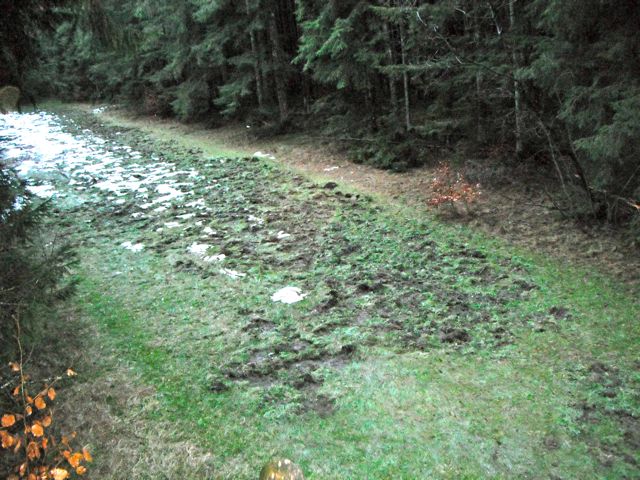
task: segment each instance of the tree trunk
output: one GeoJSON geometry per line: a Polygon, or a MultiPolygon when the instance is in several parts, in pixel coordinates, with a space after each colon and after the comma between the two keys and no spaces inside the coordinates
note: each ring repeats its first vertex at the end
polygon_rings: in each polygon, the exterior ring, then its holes
{"type": "MultiPolygon", "coordinates": [[[[256,93],[259,107],[262,109],[264,105],[264,98],[262,76],[261,57],[258,50],[255,33],[251,25],[249,27],[250,41],[252,53],[254,60],[254,71],[256,86],[256,93]]],[[[250,23],[252,19],[249,0],[245,0],[245,3],[248,20],[250,23]]]]}
{"type": "MultiPolygon", "coordinates": [[[[482,71],[478,68],[475,75],[475,103],[476,137],[476,142],[480,144],[484,141],[485,134],[484,131],[483,117],[482,82],[482,71]]],[[[481,37],[478,0],[473,0],[473,14],[472,18],[473,24],[473,31],[475,47],[476,52],[478,52],[481,44],[481,37]]]]}
{"type": "MultiPolygon", "coordinates": [[[[394,117],[399,118],[398,105],[398,97],[397,90],[396,81],[392,73],[389,77],[389,82],[390,102],[392,110],[394,117]]],[[[385,37],[387,44],[387,53],[389,64],[390,66],[395,64],[392,45],[393,46],[391,34],[388,23],[384,21],[383,26],[385,37]]]]}
{"type": "Polygon", "coordinates": [[[405,127],[407,131],[411,129],[410,114],[409,89],[408,73],[406,67],[407,60],[406,56],[405,35],[403,21],[400,24],[400,37],[401,55],[401,59],[403,67],[403,80],[404,96],[405,118],[405,127]]]}
{"type": "Polygon", "coordinates": [[[284,64],[282,59],[283,53],[281,47],[276,21],[275,13],[272,12],[269,21],[269,26],[272,48],[272,53],[273,67],[276,86],[276,93],[278,102],[280,117],[280,121],[283,122],[287,119],[289,114],[287,98],[287,89],[283,71],[284,64]]]}
{"type": "MultiPolygon", "coordinates": [[[[521,94],[519,82],[515,77],[515,71],[518,67],[518,60],[515,46],[512,41],[512,59],[514,75],[513,83],[514,91],[514,102],[515,124],[516,146],[516,153],[519,158],[523,152],[522,133],[522,119],[521,94]]],[[[516,0],[509,0],[509,9],[510,31],[512,34],[515,29],[515,25],[516,21],[514,4],[516,0]]]]}

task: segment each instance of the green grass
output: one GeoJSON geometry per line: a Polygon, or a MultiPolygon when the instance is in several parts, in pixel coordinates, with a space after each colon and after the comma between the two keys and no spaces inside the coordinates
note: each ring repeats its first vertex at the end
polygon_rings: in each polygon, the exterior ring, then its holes
{"type": "MultiPolygon", "coordinates": [[[[169,216],[133,223],[105,202],[90,210],[74,207],[62,213],[71,223],[66,232],[81,245],[83,282],[76,302],[87,320],[98,325],[98,343],[109,348],[119,360],[112,368],[133,369],[137,380],[153,387],[156,408],[143,413],[154,429],[166,425],[212,454],[209,473],[194,473],[194,478],[255,478],[262,464],[274,455],[288,457],[300,464],[308,478],[628,478],[638,475],[637,420],[640,413],[637,349],[640,331],[638,298],[613,280],[513,249],[466,229],[441,225],[424,212],[325,190],[266,161],[211,160],[212,152],[187,151],[181,141],[171,143],[128,130],[119,139],[143,151],[156,152],[183,166],[195,166],[205,175],[193,187],[217,213],[202,220],[221,235],[211,243],[229,256],[225,265],[248,274],[237,281],[220,275],[216,266],[202,264],[186,254],[186,247],[199,236],[193,230],[167,235],[154,232],[169,216]],[[270,294],[290,283],[310,294],[303,302],[289,306],[271,303],[270,294]],[[123,240],[143,241],[148,248],[138,255],[117,247],[123,240]],[[252,228],[245,219],[250,213],[267,219],[264,228],[252,228]],[[293,234],[291,243],[271,240],[279,229],[293,234]]],[[[111,136],[118,127],[93,125],[102,135],[111,136]]]]}

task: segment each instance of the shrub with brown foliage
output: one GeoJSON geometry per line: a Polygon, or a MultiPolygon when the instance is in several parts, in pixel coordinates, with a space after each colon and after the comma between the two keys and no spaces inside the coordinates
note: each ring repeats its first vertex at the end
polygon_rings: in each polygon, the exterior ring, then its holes
{"type": "MultiPolygon", "coordinates": [[[[86,464],[93,460],[87,448],[78,449],[72,446],[76,436],[75,432],[68,435],[55,435],[53,406],[58,394],[53,386],[64,377],[56,377],[51,381],[45,382],[37,389],[36,383],[25,373],[21,362],[10,362],[9,380],[2,385],[2,389],[11,400],[13,408],[0,415],[0,437],[1,447],[10,458],[3,460],[2,465],[7,467],[8,480],[66,480],[75,475],[83,476],[87,471],[86,464]]],[[[67,377],[75,376],[75,372],[69,368],[66,373],[67,377]]]]}

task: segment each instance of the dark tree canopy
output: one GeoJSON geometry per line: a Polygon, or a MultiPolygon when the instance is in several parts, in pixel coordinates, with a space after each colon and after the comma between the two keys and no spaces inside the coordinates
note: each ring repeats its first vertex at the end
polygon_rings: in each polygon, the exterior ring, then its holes
{"type": "Polygon", "coordinates": [[[59,8],[73,2],[69,0],[0,0],[0,9],[3,18],[0,24],[0,61],[3,67],[0,71],[0,85],[9,84],[20,84],[25,69],[34,66],[39,53],[38,36],[45,31],[53,31],[61,20],[59,8]]]}
{"type": "Polygon", "coordinates": [[[640,132],[640,10],[636,3],[612,0],[430,0],[240,0],[94,0],[80,3],[73,10],[60,8],[61,1],[1,2],[11,21],[3,23],[2,40],[4,61],[20,70],[23,60],[33,57],[36,31],[50,30],[53,20],[45,11],[68,15],[52,35],[41,36],[44,61],[37,76],[52,80],[39,87],[45,93],[69,99],[119,101],[147,113],[217,124],[232,119],[246,121],[270,134],[297,128],[307,128],[351,143],[356,160],[387,168],[403,169],[429,162],[435,149],[469,153],[476,158],[486,158],[499,152],[505,163],[533,162],[555,174],[563,186],[563,200],[573,213],[617,220],[630,218],[640,197],[640,176],[637,155],[640,132]]]}

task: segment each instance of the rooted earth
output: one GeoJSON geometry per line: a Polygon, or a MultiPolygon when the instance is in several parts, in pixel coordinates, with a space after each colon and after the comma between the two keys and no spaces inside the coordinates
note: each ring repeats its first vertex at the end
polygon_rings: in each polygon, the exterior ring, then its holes
{"type": "Polygon", "coordinates": [[[51,227],[57,241],[71,242],[81,254],[79,294],[68,308],[69,335],[76,338],[81,382],[68,390],[68,418],[95,449],[100,478],[256,478],[262,464],[274,456],[294,459],[309,478],[631,478],[639,474],[640,366],[637,361],[639,307],[632,274],[623,275],[623,247],[576,256],[576,262],[549,261],[514,247],[479,234],[471,226],[488,222],[470,220],[463,226],[443,222],[416,205],[391,203],[354,180],[371,178],[346,163],[315,166],[315,176],[307,176],[309,168],[284,168],[274,156],[214,153],[178,130],[142,130],[132,123],[82,108],[58,107],[58,113],[2,116],[3,160],[11,163],[29,183],[32,194],[53,201],[56,217],[51,227]],[[625,282],[583,267],[585,258],[600,255],[625,282]]]}

